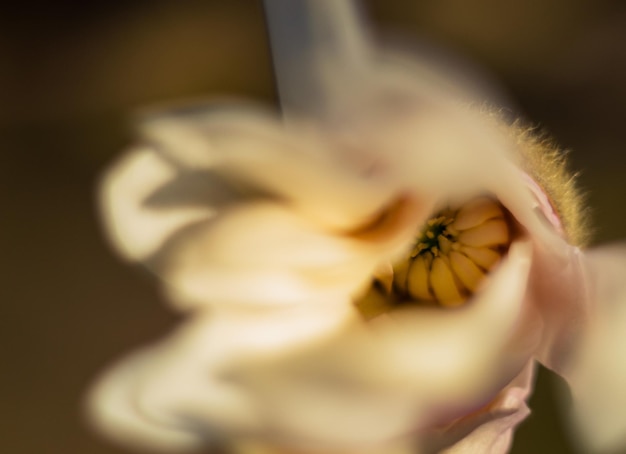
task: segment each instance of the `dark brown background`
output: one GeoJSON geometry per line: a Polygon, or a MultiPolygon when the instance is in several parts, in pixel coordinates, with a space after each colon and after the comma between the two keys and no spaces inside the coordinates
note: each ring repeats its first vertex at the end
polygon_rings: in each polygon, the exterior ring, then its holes
{"type": "MultiPolygon", "coordinates": [[[[83,423],[81,405],[86,388],[97,373],[119,355],[162,335],[176,322],[147,273],[124,265],[112,254],[103,240],[94,203],[98,176],[132,138],[127,114],[143,104],[181,97],[229,93],[273,102],[274,96],[261,5],[256,0],[204,1],[134,1],[120,2],[91,1],[80,6],[64,1],[3,4],[0,20],[0,196],[4,205],[0,233],[2,327],[0,391],[0,452],[11,454],[110,454],[127,452],[95,436],[83,423]]],[[[547,128],[571,152],[574,169],[582,170],[581,182],[590,195],[597,241],[620,239],[626,232],[625,146],[626,142],[626,9],[624,2],[604,0],[440,0],[409,1],[373,0],[366,2],[377,30],[386,34],[430,40],[455,50],[492,72],[519,106],[520,113],[547,128]]],[[[544,371],[532,404],[536,412],[517,434],[514,453],[572,453],[562,431],[563,423],[554,406],[549,377],[544,371]]]]}

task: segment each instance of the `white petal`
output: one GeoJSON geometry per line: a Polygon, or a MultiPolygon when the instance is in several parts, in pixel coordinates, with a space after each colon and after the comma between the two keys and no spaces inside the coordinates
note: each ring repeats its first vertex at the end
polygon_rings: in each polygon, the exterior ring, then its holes
{"type": "Polygon", "coordinates": [[[319,348],[295,353],[272,364],[267,362],[257,367],[245,366],[232,372],[263,401],[276,431],[290,435],[295,439],[338,446],[355,447],[386,442],[392,438],[406,435],[425,424],[430,424],[444,408],[456,407],[462,414],[490,395],[494,395],[520,371],[532,355],[533,344],[517,350],[510,349],[513,335],[536,337],[533,327],[520,325],[530,258],[529,244],[514,244],[508,257],[493,275],[493,282],[477,295],[473,303],[461,309],[446,311],[421,310],[395,316],[385,327],[381,316],[372,322],[371,328],[356,324],[319,348]]]}
{"type": "Polygon", "coordinates": [[[147,121],[142,125],[143,134],[150,143],[155,143],[176,162],[191,168],[213,169],[259,189],[290,201],[294,209],[326,227],[338,229],[354,228],[367,222],[389,202],[398,187],[394,180],[367,175],[367,163],[363,161],[364,156],[350,157],[331,142],[305,125],[300,129],[289,129],[274,116],[257,109],[233,108],[208,110],[192,116],[166,112],[147,121]]]}
{"type": "Polygon", "coordinates": [[[141,382],[146,374],[146,370],[159,355],[161,350],[154,350],[136,354],[117,365],[115,369],[105,374],[91,391],[88,402],[88,412],[92,424],[112,439],[137,448],[149,448],[157,452],[167,452],[179,450],[189,450],[201,446],[203,441],[200,434],[187,430],[180,424],[174,422],[166,423],[150,415],[145,414],[137,403],[137,396],[141,391],[141,382]]]}
{"type": "Polygon", "coordinates": [[[592,306],[587,323],[579,319],[579,327],[585,327],[581,337],[577,338],[579,349],[564,374],[571,386],[574,408],[575,432],[589,448],[603,452],[615,452],[626,447],[626,284],[625,276],[626,268],[626,245],[616,245],[590,251],[586,257],[592,306]]]}
{"type": "Polygon", "coordinates": [[[296,349],[306,348],[329,337],[349,320],[352,314],[347,305],[330,302],[313,308],[301,306],[275,310],[232,312],[198,316],[169,338],[150,348],[145,349],[125,359],[102,377],[92,391],[89,401],[90,418],[98,428],[117,440],[157,451],[172,451],[194,448],[217,437],[267,433],[272,421],[262,416],[267,414],[266,402],[254,395],[230,373],[231,368],[241,362],[262,362],[296,349]]]}
{"type": "Polygon", "coordinates": [[[390,221],[376,223],[371,229],[347,234],[333,234],[307,222],[287,208],[275,203],[256,202],[241,205],[232,209],[223,211],[219,217],[187,233],[175,244],[162,269],[162,273],[178,300],[188,305],[204,305],[208,303],[271,304],[284,304],[321,301],[338,298],[344,299],[364,285],[382,260],[389,259],[413,234],[415,211],[410,204],[400,208],[390,221]]]}
{"type": "Polygon", "coordinates": [[[166,209],[149,206],[146,202],[150,196],[176,178],[176,169],[161,158],[150,148],[144,147],[131,151],[107,173],[102,183],[101,200],[103,220],[108,230],[112,243],[122,255],[133,260],[145,259],[158,250],[173,233],[183,227],[211,216],[214,210],[208,205],[199,207],[177,206],[166,209]]]}
{"type": "MultiPolygon", "coordinates": [[[[472,394],[472,387],[488,386],[489,377],[499,377],[499,371],[506,370],[510,359],[513,369],[519,366],[518,361],[530,352],[524,352],[516,359],[510,348],[510,342],[516,330],[526,331],[527,326],[520,326],[525,301],[527,280],[530,264],[530,246],[524,243],[514,243],[511,247],[509,254],[500,267],[489,277],[490,281],[467,305],[456,310],[433,310],[429,309],[409,311],[394,318],[394,323],[380,329],[378,343],[385,344],[384,348],[388,350],[385,360],[393,362],[395,367],[384,367],[388,379],[399,379],[398,386],[421,387],[428,390],[423,401],[438,397],[452,399],[455,393],[459,393],[459,399],[472,394]]],[[[380,364],[370,361],[374,368],[379,368],[380,364]]],[[[523,333],[529,336],[533,333],[523,333]]]]}

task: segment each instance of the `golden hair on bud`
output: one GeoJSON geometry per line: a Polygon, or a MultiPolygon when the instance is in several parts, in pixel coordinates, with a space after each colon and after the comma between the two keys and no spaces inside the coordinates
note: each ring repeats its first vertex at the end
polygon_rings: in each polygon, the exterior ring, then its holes
{"type": "Polygon", "coordinates": [[[590,214],[585,202],[585,197],[579,187],[577,180],[578,174],[570,170],[567,158],[568,152],[560,148],[553,139],[536,127],[525,126],[518,120],[508,127],[511,134],[517,145],[519,165],[531,176],[547,195],[562,223],[568,242],[577,246],[585,246],[590,238],[590,214]]]}
{"type": "MultiPolygon", "coordinates": [[[[443,207],[432,215],[417,233],[415,244],[408,257],[393,265],[392,286],[386,286],[375,276],[369,291],[356,299],[355,304],[361,314],[368,320],[407,303],[453,307],[465,304],[480,286],[484,278],[506,253],[512,240],[510,220],[504,207],[492,195],[486,194],[469,200],[458,206],[443,207]]],[[[520,121],[505,123],[502,113],[483,107],[480,111],[486,122],[494,122],[515,144],[516,155],[512,156],[518,166],[531,177],[544,192],[561,222],[566,239],[573,245],[584,246],[589,239],[589,217],[584,205],[584,198],[576,183],[577,174],[570,172],[565,153],[544,133],[540,133],[537,128],[524,127],[520,121]]]]}
{"type": "Polygon", "coordinates": [[[591,232],[590,211],[587,206],[585,194],[581,190],[577,181],[579,173],[571,171],[567,156],[569,151],[561,148],[547,132],[538,126],[533,126],[519,119],[509,122],[504,119],[509,116],[502,110],[483,105],[477,109],[485,116],[487,121],[495,122],[516,145],[516,164],[530,176],[545,192],[561,222],[567,239],[570,244],[581,247],[586,246],[590,240],[591,232]]]}

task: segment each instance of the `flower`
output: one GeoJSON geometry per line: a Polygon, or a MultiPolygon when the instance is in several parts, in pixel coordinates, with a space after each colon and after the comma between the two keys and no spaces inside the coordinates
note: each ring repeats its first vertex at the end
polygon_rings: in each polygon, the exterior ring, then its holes
{"type": "MultiPolygon", "coordinates": [[[[576,202],[560,162],[537,140],[485,112],[461,105],[439,85],[429,84],[408,68],[383,65],[345,93],[348,107],[329,123],[303,117],[286,123],[272,113],[247,105],[184,107],[149,115],[139,127],[143,140],[106,174],[102,191],[103,216],[113,245],[126,259],[144,263],[160,277],[175,308],[187,313],[187,321],[166,339],[128,357],[103,377],[92,393],[91,407],[96,423],[111,436],[129,443],[165,451],[225,442],[238,452],[328,452],[389,453],[396,452],[499,453],[507,451],[515,426],[526,417],[535,359],[569,376],[577,391],[588,388],[583,372],[595,355],[577,354],[579,333],[586,333],[592,288],[588,287],[589,263],[575,244],[579,238],[576,202]]],[[[581,398],[588,408],[595,404],[582,390],[581,398]]],[[[621,425],[616,423],[609,432],[614,439],[621,425]]]]}

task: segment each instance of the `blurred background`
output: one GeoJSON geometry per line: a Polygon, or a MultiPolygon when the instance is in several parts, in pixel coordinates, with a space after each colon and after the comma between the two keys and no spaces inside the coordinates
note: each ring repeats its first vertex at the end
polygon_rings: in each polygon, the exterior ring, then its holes
{"type": "MultiPolygon", "coordinates": [[[[143,271],[124,264],[110,252],[100,229],[95,202],[99,175],[133,139],[129,115],[139,106],[180,98],[229,94],[274,103],[275,99],[262,6],[259,0],[151,0],[75,2],[71,1],[6,3],[0,15],[0,195],[5,208],[0,229],[3,323],[0,422],[0,452],[14,454],[121,454],[127,452],[92,433],[81,415],[85,391],[96,375],[120,355],[161,336],[177,323],[176,316],[167,309],[153,279],[143,271]]],[[[546,128],[571,153],[572,167],[581,172],[580,181],[593,208],[594,243],[626,238],[626,154],[626,83],[626,3],[619,0],[369,0],[364,2],[377,34],[392,40],[419,40],[447,48],[484,69],[514,101],[521,116],[546,128]]],[[[574,453],[564,431],[563,418],[555,405],[554,389],[564,385],[544,370],[531,403],[534,413],[517,433],[513,453],[574,453]]]]}

